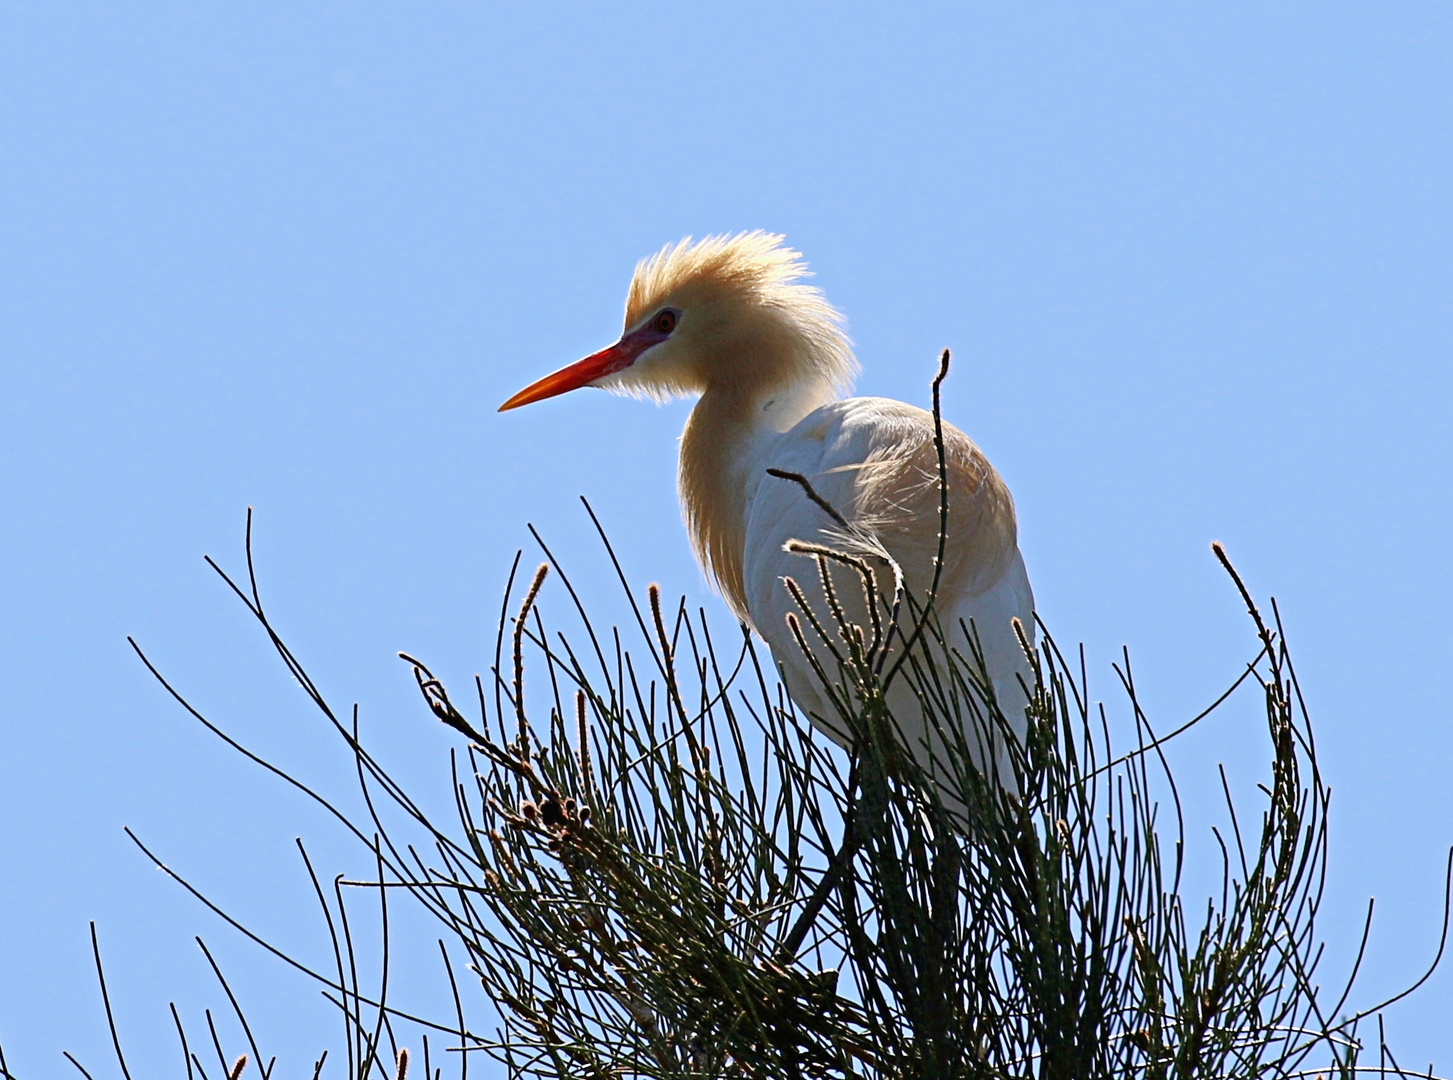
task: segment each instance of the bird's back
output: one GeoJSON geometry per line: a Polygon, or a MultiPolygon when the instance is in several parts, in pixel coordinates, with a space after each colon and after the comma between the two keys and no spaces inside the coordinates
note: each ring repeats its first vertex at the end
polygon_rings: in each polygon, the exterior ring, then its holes
{"type": "MultiPolygon", "coordinates": [[[[931,413],[900,402],[877,398],[850,398],[820,407],[787,432],[762,443],[747,490],[743,571],[746,606],[755,628],[770,645],[793,698],[833,738],[847,746],[847,738],[819,691],[820,684],[785,623],[787,614],[797,609],[782,580],[790,576],[801,585],[822,625],[835,631],[812,559],[783,550],[794,539],[842,550],[880,544],[902,570],[906,589],[921,604],[932,586],[940,525],[939,467],[931,413]],[[768,468],[801,474],[850,525],[847,534],[794,483],[766,474],[768,468]]],[[[1020,683],[1029,670],[1010,623],[1016,616],[1032,634],[1033,598],[1018,549],[1013,501],[1001,478],[966,434],[944,424],[944,449],[949,488],[948,532],[936,608],[951,645],[966,657],[971,654],[962,627],[973,627],[1003,712],[1022,731],[1024,697],[1020,683]]],[[[910,743],[920,743],[926,729],[919,703],[907,677],[890,686],[889,707],[910,743]]],[[[856,573],[840,566],[833,574],[833,583],[850,620],[868,629],[870,619],[856,573]]],[[[803,630],[820,661],[831,656],[809,626],[803,630]]],[[[910,604],[903,605],[900,624],[911,627],[910,604]]],[[[880,569],[880,585],[891,593],[891,576],[880,569]]]]}

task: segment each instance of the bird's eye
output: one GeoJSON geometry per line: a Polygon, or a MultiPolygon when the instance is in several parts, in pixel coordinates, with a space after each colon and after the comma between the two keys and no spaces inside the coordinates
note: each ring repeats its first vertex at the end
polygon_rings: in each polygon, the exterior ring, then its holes
{"type": "Polygon", "coordinates": [[[678,316],[674,310],[664,309],[655,316],[652,324],[655,330],[664,334],[668,334],[672,332],[677,324],[678,316]]]}

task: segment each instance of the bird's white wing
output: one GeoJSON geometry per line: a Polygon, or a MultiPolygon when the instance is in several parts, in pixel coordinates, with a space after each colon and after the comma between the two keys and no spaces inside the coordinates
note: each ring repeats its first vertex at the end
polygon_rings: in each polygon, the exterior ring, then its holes
{"type": "MultiPolygon", "coordinates": [[[[835,402],[810,414],[794,428],[766,444],[752,471],[751,489],[747,493],[743,574],[748,610],[755,630],[768,642],[793,701],[836,741],[847,747],[848,733],[833,722],[835,714],[819,691],[820,682],[790,632],[786,620],[789,612],[801,616],[783,580],[790,577],[804,586],[820,619],[828,615],[812,560],[785,551],[786,545],[794,540],[838,546],[835,521],[809,499],[797,484],[766,474],[768,467],[807,476],[819,495],[842,514],[851,511],[856,480],[854,470],[839,467],[863,461],[862,433],[843,432],[843,402],[835,402]]],[[[804,628],[815,650],[820,644],[809,627],[804,628]]]]}
{"type": "MultiPolygon", "coordinates": [[[[794,483],[765,474],[768,467],[804,475],[823,498],[857,530],[874,537],[902,568],[909,591],[922,600],[932,580],[939,535],[938,470],[930,413],[887,399],[853,398],[823,406],[786,433],[764,440],[754,461],[746,497],[744,579],[747,607],[755,629],[769,643],[793,700],[830,736],[846,747],[848,736],[822,691],[821,681],[788,630],[787,613],[799,612],[782,579],[792,577],[801,586],[816,617],[832,639],[836,634],[813,559],[783,550],[789,541],[798,540],[844,549],[843,530],[794,483]]],[[[945,445],[950,483],[949,533],[936,608],[953,647],[970,656],[963,628],[972,626],[1003,711],[1021,732],[1025,699],[1019,683],[1029,669],[1010,623],[1016,616],[1032,634],[1033,598],[1016,541],[1013,506],[1001,480],[966,435],[945,425],[945,445]]],[[[909,743],[927,747],[922,711],[907,679],[899,678],[890,689],[889,706],[909,743]]],[[[831,579],[850,620],[869,630],[870,622],[856,574],[838,567],[831,579]]],[[[831,678],[837,667],[825,642],[798,613],[808,644],[831,678]]],[[[905,604],[900,623],[912,624],[905,604]]]]}

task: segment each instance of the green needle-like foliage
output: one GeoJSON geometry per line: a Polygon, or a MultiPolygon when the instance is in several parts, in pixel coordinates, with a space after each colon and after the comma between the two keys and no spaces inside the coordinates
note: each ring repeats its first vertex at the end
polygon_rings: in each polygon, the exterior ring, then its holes
{"type": "Polygon", "coordinates": [[[598,634],[553,556],[538,569],[519,603],[512,570],[491,671],[461,707],[423,662],[406,656],[430,711],[461,737],[453,771],[454,820],[434,821],[361,744],[357,723],[337,716],[270,625],[252,574],[249,525],[248,584],[232,586],[355,759],[367,815],[351,816],[277,767],[262,763],[324,805],[366,846],[378,870],[373,887],[382,907],[384,975],[377,994],[361,988],[342,892],[317,888],[337,960],[332,975],[290,960],[320,982],[344,1015],[345,1050],[333,1057],[354,1077],[404,1075],[393,1028],[419,1023],[453,1044],[452,1069],[486,1052],[519,1078],[866,1078],[1095,1080],[1404,1075],[1378,1036],[1375,1065],[1365,1061],[1359,1026],[1383,1005],[1345,1010],[1361,955],[1335,998],[1320,989],[1318,918],[1325,883],[1329,796],[1278,613],[1264,616],[1219,546],[1213,548],[1248,610],[1253,654],[1222,697],[1177,731],[1158,736],[1140,706],[1127,657],[1117,667],[1128,721],[1091,701],[1083,653],[1070,662],[1044,628],[1020,628],[1033,673],[1024,739],[999,707],[980,655],[954,652],[931,600],[897,593],[893,568],[826,548],[799,544],[805,581],[828,592],[826,624],[802,598],[794,627],[835,715],[820,718],[853,738],[846,754],[798,714],[748,632],[716,642],[704,614],[666,608],[653,585],[630,630],[598,634]],[[1182,893],[1185,826],[1164,745],[1237,695],[1261,695],[1269,770],[1252,806],[1238,805],[1224,776],[1228,828],[1211,830],[1220,854],[1221,888],[1208,899],[1182,893]],[[403,892],[442,927],[445,964],[459,1002],[452,952],[498,1008],[503,1027],[478,1031],[463,1017],[419,1018],[387,1002],[389,905],[403,892]],[[931,734],[922,747],[908,746],[885,694],[893,679],[909,681],[931,734]],[[572,637],[546,629],[541,591],[553,571],[573,601],[580,628],[572,637]],[[850,625],[838,600],[849,587],[868,591],[872,626],[850,625]],[[998,760],[999,776],[984,776],[973,763],[998,760]]]}
{"type": "Polygon", "coordinates": [[[1279,624],[1267,625],[1219,548],[1215,549],[1247,603],[1259,650],[1229,689],[1263,695],[1271,770],[1255,831],[1246,832],[1233,804],[1220,893],[1190,916],[1180,891],[1183,836],[1161,825],[1155,790],[1174,793],[1165,757],[1138,704],[1127,664],[1120,669],[1137,739],[1120,757],[1110,747],[1110,721],[1046,632],[1036,650],[1027,739],[1015,742],[977,657],[948,654],[930,612],[913,661],[900,666],[945,745],[929,771],[906,748],[884,704],[884,680],[861,627],[838,626],[833,670],[820,675],[858,749],[845,756],[797,716],[744,635],[724,664],[702,618],[663,611],[655,588],[639,617],[645,672],[615,634],[608,655],[593,636],[590,665],[561,636],[549,636],[535,600],[549,565],[541,566],[506,634],[514,645],[495,680],[496,708],[471,722],[422,663],[410,660],[432,711],[470,740],[470,780],[456,791],[467,851],[440,846],[445,864],[403,879],[442,912],[507,1021],[501,1036],[483,1041],[521,1077],[1228,1077],[1351,1076],[1359,1070],[1358,1021],[1318,992],[1316,919],[1324,881],[1328,796],[1279,624]],[[972,768],[979,739],[1007,740],[1015,782],[995,783],[972,768]],[[551,692],[539,706],[524,689],[531,658],[551,692]]]}

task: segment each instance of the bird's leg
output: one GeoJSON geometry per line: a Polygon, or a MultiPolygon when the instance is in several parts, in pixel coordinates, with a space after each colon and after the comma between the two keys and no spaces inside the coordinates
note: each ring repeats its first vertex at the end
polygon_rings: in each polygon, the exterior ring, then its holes
{"type": "Polygon", "coordinates": [[[857,788],[860,756],[855,752],[852,757],[846,795],[847,811],[845,817],[843,838],[830,860],[829,865],[792,928],[779,944],[775,954],[779,962],[787,963],[793,960],[841,875],[847,868],[856,853],[859,843],[855,826],[855,793],[857,788]]]}

